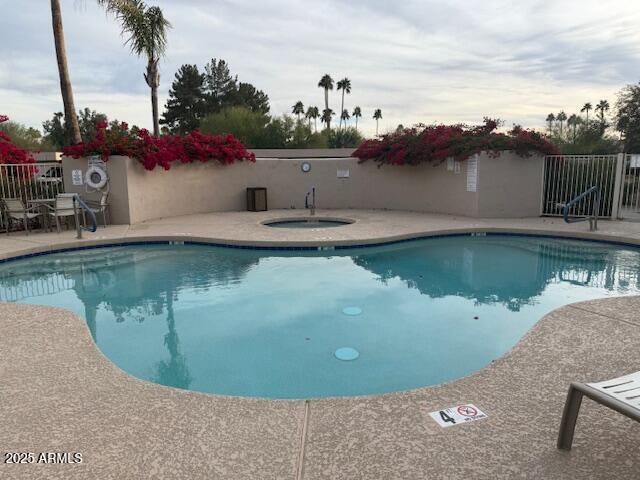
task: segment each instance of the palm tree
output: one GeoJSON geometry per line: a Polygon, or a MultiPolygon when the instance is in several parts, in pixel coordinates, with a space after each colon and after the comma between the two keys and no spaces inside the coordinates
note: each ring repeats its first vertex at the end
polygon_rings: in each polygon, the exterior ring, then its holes
{"type": "Polygon", "coordinates": [[[154,6],[148,6],[141,0],[117,0],[109,2],[105,0],[97,0],[101,4],[105,4],[108,11],[114,14],[122,26],[122,35],[128,37],[124,43],[129,45],[132,52],[138,56],[147,56],[147,66],[144,75],[145,80],[151,91],[151,95],[154,135],[159,137],[160,131],[159,127],[157,91],[160,81],[160,77],[158,65],[160,58],[165,55],[167,46],[167,32],[171,25],[164,17],[161,8],[154,6]]]}
{"type": "Polygon", "coordinates": [[[578,115],[576,117],[575,126],[574,124],[573,140],[575,143],[577,136],[577,131],[580,126],[584,124],[584,122],[582,118],[578,115]]]}
{"type": "Polygon", "coordinates": [[[553,113],[549,113],[546,119],[547,124],[548,122],[549,134],[552,135],[553,131],[553,124],[556,118],[554,114],[553,113]]]}
{"type": "Polygon", "coordinates": [[[358,122],[358,119],[362,116],[361,109],[359,106],[356,106],[353,111],[352,115],[356,120],[356,121],[355,127],[357,131],[358,122]]]}
{"type": "Polygon", "coordinates": [[[585,112],[586,114],[586,123],[588,126],[588,121],[589,121],[588,117],[589,111],[593,108],[591,103],[587,102],[588,103],[585,103],[581,110],[581,112],[585,112]]]}
{"type": "Polygon", "coordinates": [[[373,116],[373,117],[376,121],[376,137],[378,134],[378,125],[379,119],[382,119],[382,116],[381,109],[375,109],[373,116]]]}
{"type": "MultiPolygon", "coordinates": [[[[328,99],[328,91],[333,90],[334,86],[334,82],[329,74],[325,74],[318,83],[318,87],[323,88],[325,96],[325,109],[323,112],[323,120],[324,118],[324,112],[329,110],[328,99]]],[[[330,122],[330,115],[329,117],[329,124],[330,122]]]]}
{"type": "Polygon", "coordinates": [[[314,120],[315,130],[317,133],[317,119],[320,115],[319,112],[318,107],[314,106],[312,107],[308,107],[307,111],[305,115],[309,122],[309,128],[311,128],[311,119],[313,119],[314,120]]]}
{"type": "Polygon", "coordinates": [[[556,120],[559,122],[560,130],[560,137],[562,137],[563,131],[563,123],[566,119],[567,121],[567,116],[565,112],[563,111],[562,111],[556,116],[556,120]]]}
{"type": "Polygon", "coordinates": [[[572,141],[575,142],[576,138],[577,132],[576,132],[578,124],[580,123],[580,118],[576,114],[572,114],[567,120],[567,126],[572,129],[572,141]]]}
{"type": "Polygon", "coordinates": [[[298,100],[292,108],[292,113],[297,115],[298,119],[299,122],[300,120],[300,115],[305,113],[304,112],[304,106],[302,102],[298,100]]]}
{"type": "Polygon", "coordinates": [[[605,112],[609,110],[610,108],[609,102],[606,100],[600,100],[600,101],[595,108],[595,112],[598,112],[598,114],[600,121],[601,125],[604,130],[605,122],[605,112]]]}
{"type": "MultiPolygon", "coordinates": [[[[342,95],[341,110],[344,114],[344,99],[345,93],[350,94],[351,92],[351,84],[350,80],[346,77],[341,80],[337,82],[337,90],[342,90],[342,95]]],[[[341,114],[340,124],[341,126],[343,118],[341,114]]]]}
{"type": "MultiPolygon", "coordinates": [[[[62,97],[65,115],[65,126],[69,140],[73,143],[80,143],[82,139],[77,116],[75,112],[75,107],[73,94],[68,67],[62,21],[60,0],[51,0],[52,19],[54,39],[62,97]]],[[[100,5],[112,9],[118,5],[130,0],[96,0],[100,5]]]]}
{"type": "Polygon", "coordinates": [[[344,121],[345,128],[346,130],[346,122],[350,117],[350,115],[347,109],[343,109],[342,113],[340,118],[341,122],[344,121]]]}
{"type": "Polygon", "coordinates": [[[330,129],[330,124],[334,113],[332,109],[324,109],[322,114],[321,121],[325,123],[327,125],[327,129],[330,129]]]}
{"type": "Polygon", "coordinates": [[[65,125],[68,138],[75,144],[82,142],[78,119],[76,115],[73,92],[68,67],[66,53],[62,20],[60,0],[51,0],[52,21],[55,47],[59,74],[61,92],[65,115],[65,125]]]}

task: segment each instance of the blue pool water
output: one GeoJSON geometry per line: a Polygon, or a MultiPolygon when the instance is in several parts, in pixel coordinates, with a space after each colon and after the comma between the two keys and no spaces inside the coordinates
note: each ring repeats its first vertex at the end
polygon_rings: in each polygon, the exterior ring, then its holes
{"type": "Polygon", "coordinates": [[[317,252],[233,249],[200,245],[146,245],[113,247],[53,254],[0,264],[0,300],[64,307],[84,317],[99,348],[120,368],[141,379],[175,387],[221,394],[278,398],[299,398],[382,393],[441,383],[470,374],[506,353],[546,312],[565,304],[586,299],[639,293],[640,250],[607,244],[518,236],[461,236],[435,238],[379,247],[317,252]]]}

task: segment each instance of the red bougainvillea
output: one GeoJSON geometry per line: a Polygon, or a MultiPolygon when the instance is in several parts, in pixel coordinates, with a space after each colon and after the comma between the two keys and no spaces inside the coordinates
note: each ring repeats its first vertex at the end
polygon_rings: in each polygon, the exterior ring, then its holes
{"type": "MultiPolygon", "coordinates": [[[[14,144],[9,136],[4,132],[0,130],[0,163],[5,164],[26,164],[35,163],[35,160],[28,151],[19,147],[14,144]]],[[[6,122],[9,118],[5,115],[0,115],[0,124],[6,122]]]]}
{"type": "Polygon", "coordinates": [[[421,124],[411,128],[406,128],[390,134],[383,135],[378,139],[366,140],[352,155],[362,161],[373,160],[381,164],[404,165],[415,165],[427,162],[438,164],[449,158],[464,160],[475,154],[485,151],[496,156],[502,151],[511,150],[522,156],[529,156],[535,152],[546,154],[559,154],[557,147],[546,139],[542,134],[517,126],[507,133],[496,132],[499,121],[485,118],[483,125],[472,127],[464,125],[440,125],[426,126],[421,124]]]}
{"type": "Polygon", "coordinates": [[[97,125],[97,134],[93,140],[68,147],[63,150],[65,155],[76,158],[99,155],[106,161],[110,155],[121,155],[134,158],[141,162],[146,170],[152,170],[159,166],[169,171],[172,162],[191,163],[195,161],[207,162],[213,159],[223,164],[230,164],[241,160],[255,161],[255,155],[247,151],[243,144],[232,135],[208,135],[196,130],[186,135],[167,135],[156,137],[150,135],[148,131],[144,129],[129,128],[126,123],[108,126],[105,122],[97,125]]]}

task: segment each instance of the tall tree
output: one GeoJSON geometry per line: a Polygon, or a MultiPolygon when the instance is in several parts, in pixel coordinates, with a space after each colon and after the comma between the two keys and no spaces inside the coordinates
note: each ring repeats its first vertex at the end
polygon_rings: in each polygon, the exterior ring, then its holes
{"type": "Polygon", "coordinates": [[[347,109],[343,109],[343,110],[340,117],[341,122],[344,121],[344,125],[346,129],[346,123],[348,119],[349,121],[350,115],[347,109]]]}
{"type": "Polygon", "coordinates": [[[546,122],[548,123],[549,135],[552,135],[553,133],[553,126],[556,119],[555,115],[553,113],[549,113],[547,117],[546,118],[546,122]]]}
{"type": "Polygon", "coordinates": [[[601,129],[603,133],[607,126],[605,116],[605,112],[607,112],[610,108],[609,102],[606,100],[600,100],[596,107],[594,109],[598,116],[599,117],[601,129]]]}
{"type": "Polygon", "coordinates": [[[327,131],[328,130],[330,130],[330,125],[332,118],[334,114],[333,110],[326,108],[328,109],[324,109],[321,117],[321,121],[326,124],[327,131]]]}
{"type": "Polygon", "coordinates": [[[232,99],[237,88],[237,77],[232,77],[228,65],[225,60],[213,58],[205,67],[207,106],[207,111],[211,113],[219,112],[222,108],[234,104],[230,100],[232,99]]]}
{"type": "MultiPolygon", "coordinates": [[[[45,134],[43,140],[54,148],[60,150],[70,144],[64,123],[64,116],[62,112],[55,112],[51,120],[43,122],[43,130],[45,134]]],[[[104,113],[99,113],[88,108],[79,111],[76,117],[78,121],[81,134],[81,141],[88,142],[95,138],[98,124],[109,120],[104,113]]]]}
{"type": "Polygon", "coordinates": [[[269,99],[268,95],[261,90],[257,90],[251,83],[238,82],[237,90],[234,93],[231,104],[235,105],[244,106],[250,109],[251,111],[264,114],[268,114],[270,110],[269,99]]]}
{"type": "Polygon", "coordinates": [[[97,112],[86,107],[78,112],[79,124],[82,140],[86,142],[96,138],[97,128],[97,124],[109,122],[106,114],[97,112]]]}
{"type": "Polygon", "coordinates": [[[292,113],[296,115],[297,115],[298,121],[300,121],[300,115],[304,114],[304,106],[302,102],[298,100],[292,108],[292,113]]]}
{"type": "Polygon", "coordinates": [[[373,117],[376,121],[376,137],[378,134],[378,123],[381,118],[382,120],[382,114],[381,109],[375,109],[373,116],[373,117]]]}
{"type": "Polygon", "coordinates": [[[567,116],[565,112],[561,111],[556,117],[556,119],[559,123],[559,129],[560,137],[562,137],[563,133],[563,122],[567,120],[567,116]]]}
{"type": "Polygon", "coordinates": [[[68,67],[64,37],[60,0],[51,0],[52,22],[56,54],[60,83],[61,92],[64,109],[64,120],[66,133],[71,143],[80,143],[82,140],[78,120],[75,114],[75,107],[72,87],[68,67]]]}
{"type": "MultiPolygon", "coordinates": [[[[337,90],[342,90],[341,112],[344,112],[344,101],[345,93],[350,95],[351,91],[351,81],[346,77],[341,80],[337,82],[337,90]]],[[[340,125],[341,127],[343,118],[341,113],[340,125]]]]}
{"type": "Polygon", "coordinates": [[[358,106],[356,106],[353,111],[352,116],[356,119],[355,128],[357,132],[358,123],[358,119],[362,116],[361,108],[358,106]]]}
{"type": "Polygon", "coordinates": [[[577,134],[577,127],[579,123],[579,119],[580,120],[578,116],[574,114],[571,114],[567,120],[567,125],[572,131],[572,141],[575,142],[577,134]]]}
{"type": "Polygon", "coordinates": [[[127,37],[125,44],[130,46],[132,52],[138,56],[145,56],[147,60],[147,66],[144,75],[145,80],[151,91],[151,97],[154,135],[160,135],[157,91],[160,83],[159,60],[166,54],[167,40],[167,32],[171,25],[164,17],[161,8],[154,6],[148,6],[141,0],[127,0],[108,2],[98,0],[103,4],[108,3],[107,10],[113,13],[120,22],[122,27],[122,35],[127,37]]]}
{"type": "Polygon", "coordinates": [[[615,128],[622,134],[622,138],[624,142],[624,151],[628,153],[640,153],[640,84],[628,85],[618,92],[615,111],[615,128]]]}
{"type": "Polygon", "coordinates": [[[586,102],[580,111],[586,113],[586,123],[588,127],[588,125],[589,117],[588,119],[589,111],[593,108],[591,103],[587,102],[587,104],[586,102]]]}
{"type": "Polygon", "coordinates": [[[327,123],[327,128],[331,127],[330,126],[331,116],[333,113],[329,107],[328,100],[328,94],[329,90],[333,90],[334,86],[334,82],[329,74],[325,74],[319,81],[318,86],[319,87],[324,89],[325,107],[323,111],[323,122],[325,117],[324,112],[331,111],[331,115],[328,115],[329,121],[325,123],[327,123]]]}
{"type": "Polygon", "coordinates": [[[205,75],[199,72],[197,65],[193,65],[183,64],[175,75],[175,79],[172,84],[169,95],[160,124],[166,125],[171,133],[176,133],[185,134],[199,127],[200,121],[205,113],[205,104],[204,89],[205,75]]]}
{"type": "Polygon", "coordinates": [[[69,145],[69,139],[65,125],[63,112],[55,112],[52,119],[43,122],[44,139],[49,143],[53,145],[56,150],[61,151],[64,147],[69,145]]]}
{"type": "Polygon", "coordinates": [[[314,128],[316,133],[317,131],[317,118],[320,116],[318,106],[308,107],[305,117],[309,120],[309,129],[311,124],[311,119],[315,120],[314,121],[314,128]]]}

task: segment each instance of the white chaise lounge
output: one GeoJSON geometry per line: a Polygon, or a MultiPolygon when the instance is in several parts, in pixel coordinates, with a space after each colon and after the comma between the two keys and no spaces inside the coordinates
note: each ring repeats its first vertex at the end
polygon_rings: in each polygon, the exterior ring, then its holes
{"type": "Polygon", "coordinates": [[[628,417],[640,422],[640,371],[631,374],[606,381],[588,384],[573,382],[569,388],[560,427],[557,445],[559,449],[567,450],[571,449],[576,422],[583,395],[628,417]]]}

